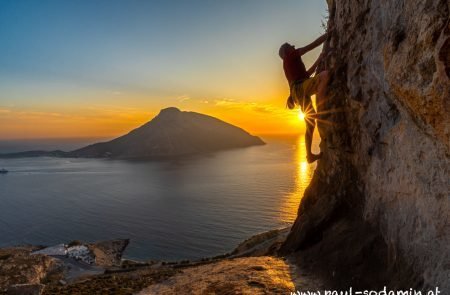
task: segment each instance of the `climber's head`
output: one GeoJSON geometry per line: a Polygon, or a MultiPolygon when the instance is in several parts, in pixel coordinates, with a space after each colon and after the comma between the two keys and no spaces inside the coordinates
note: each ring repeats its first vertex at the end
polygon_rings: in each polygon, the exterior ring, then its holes
{"type": "Polygon", "coordinates": [[[283,60],[285,56],[293,51],[295,51],[295,47],[292,45],[286,42],[287,43],[282,44],[279,50],[279,55],[283,60]]]}

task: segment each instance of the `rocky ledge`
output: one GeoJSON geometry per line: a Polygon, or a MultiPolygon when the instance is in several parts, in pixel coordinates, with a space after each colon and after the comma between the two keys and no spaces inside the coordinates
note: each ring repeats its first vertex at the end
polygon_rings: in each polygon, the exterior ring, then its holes
{"type": "Polygon", "coordinates": [[[64,285],[95,275],[103,274],[108,270],[120,268],[122,264],[122,254],[130,240],[122,239],[119,240],[104,241],[93,243],[85,243],[78,241],[74,241],[68,244],[62,244],[48,247],[30,246],[23,246],[0,249],[0,292],[6,292],[9,294],[39,294],[43,291],[46,284],[55,284],[64,285]]]}
{"type": "Polygon", "coordinates": [[[175,294],[179,291],[183,294],[266,294],[284,294],[297,289],[319,290],[324,288],[322,282],[297,266],[291,260],[274,255],[287,236],[290,228],[278,229],[256,235],[243,242],[232,252],[214,257],[191,261],[166,262],[162,261],[134,261],[122,259],[123,252],[128,244],[129,240],[115,240],[92,243],[75,242],[47,247],[23,246],[0,249],[0,294],[136,294],[175,294]]]}

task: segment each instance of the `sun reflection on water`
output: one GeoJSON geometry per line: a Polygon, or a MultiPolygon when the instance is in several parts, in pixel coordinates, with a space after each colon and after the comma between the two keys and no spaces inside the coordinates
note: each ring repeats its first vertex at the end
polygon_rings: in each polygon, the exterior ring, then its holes
{"type": "MultiPolygon", "coordinates": [[[[295,184],[293,191],[287,195],[282,205],[281,212],[281,221],[288,223],[292,223],[295,219],[297,215],[297,212],[300,201],[303,196],[305,190],[309,184],[313,175],[316,165],[316,163],[308,164],[306,157],[305,137],[302,133],[297,139],[295,145],[295,158],[294,156],[295,163],[292,165],[296,165],[295,174],[294,176],[295,184]]],[[[313,142],[313,152],[316,152],[318,149],[318,144],[315,142],[313,142]]]]}

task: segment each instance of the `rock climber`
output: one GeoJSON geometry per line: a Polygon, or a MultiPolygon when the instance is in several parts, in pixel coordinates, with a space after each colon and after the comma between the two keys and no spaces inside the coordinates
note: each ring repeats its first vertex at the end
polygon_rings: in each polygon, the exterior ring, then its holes
{"type": "Polygon", "coordinates": [[[312,140],[315,124],[315,118],[316,112],[312,106],[311,95],[316,94],[316,105],[325,98],[325,94],[329,79],[329,75],[328,71],[322,71],[311,77],[316,70],[319,63],[322,58],[322,53],[314,64],[307,70],[303,62],[301,57],[308,52],[322,44],[328,38],[326,33],[305,47],[298,48],[288,43],[284,43],[279,50],[279,56],[282,58],[284,71],[290,87],[290,95],[287,100],[287,107],[292,110],[296,105],[300,106],[304,116],[306,127],[305,143],[308,163],[312,163],[321,158],[322,154],[313,154],[311,150],[312,140]]]}

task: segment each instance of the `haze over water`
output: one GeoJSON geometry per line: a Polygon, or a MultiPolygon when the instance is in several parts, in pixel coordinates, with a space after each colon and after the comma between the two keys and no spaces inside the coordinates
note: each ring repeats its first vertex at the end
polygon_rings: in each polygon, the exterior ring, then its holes
{"type": "MultiPolygon", "coordinates": [[[[73,240],[95,241],[118,238],[130,238],[131,242],[124,257],[135,259],[192,259],[216,255],[231,251],[240,242],[257,233],[286,226],[294,221],[300,199],[311,178],[315,165],[307,165],[303,134],[298,137],[281,138],[263,137],[267,145],[220,152],[170,161],[152,162],[94,159],[37,158],[11,159],[0,159],[0,165],[11,172],[0,176],[0,247],[29,243],[48,245],[69,242],[73,240]]],[[[318,152],[318,142],[314,142],[313,151],[318,152]]]]}

